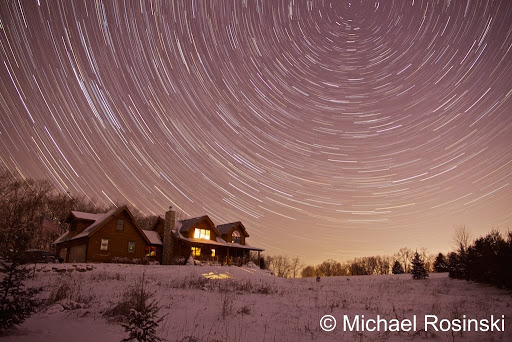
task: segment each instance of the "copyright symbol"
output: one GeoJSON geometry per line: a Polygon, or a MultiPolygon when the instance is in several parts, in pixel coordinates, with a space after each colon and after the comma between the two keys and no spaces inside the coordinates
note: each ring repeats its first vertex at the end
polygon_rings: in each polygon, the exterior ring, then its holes
{"type": "Polygon", "coordinates": [[[334,330],[336,326],[336,319],[331,315],[324,315],[320,320],[320,325],[321,329],[327,332],[334,330]]]}

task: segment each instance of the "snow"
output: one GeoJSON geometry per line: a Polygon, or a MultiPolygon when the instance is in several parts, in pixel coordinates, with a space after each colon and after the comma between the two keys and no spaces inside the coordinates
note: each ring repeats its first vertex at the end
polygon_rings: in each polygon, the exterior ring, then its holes
{"type": "Polygon", "coordinates": [[[154,231],[144,230],[142,230],[143,232],[146,236],[150,243],[150,244],[155,245],[161,245],[163,244],[158,233],[159,232],[154,231]]]}
{"type": "Polygon", "coordinates": [[[157,330],[158,335],[168,341],[342,341],[430,341],[512,341],[512,298],[509,291],[461,280],[449,279],[446,274],[431,274],[427,280],[413,280],[410,274],[381,276],[325,277],[318,282],[313,278],[301,279],[288,279],[278,278],[252,265],[245,267],[209,265],[195,266],[175,266],[104,264],[87,265],[83,264],[60,264],[56,265],[38,265],[34,277],[28,284],[42,287],[41,300],[56,296],[57,290],[68,287],[70,295],[44,307],[27,320],[10,336],[1,337],[0,341],[119,341],[127,335],[118,323],[108,321],[102,314],[123,301],[123,294],[144,276],[146,288],[155,294],[154,298],[162,307],[158,316],[166,315],[157,330]],[[320,317],[327,314],[338,318],[338,326],[343,315],[363,315],[372,317],[378,314],[388,319],[418,317],[419,327],[425,314],[434,314],[442,318],[469,317],[478,319],[506,315],[505,332],[436,332],[432,333],[394,332],[345,332],[340,326],[328,333],[319,328],[320,317]]]}

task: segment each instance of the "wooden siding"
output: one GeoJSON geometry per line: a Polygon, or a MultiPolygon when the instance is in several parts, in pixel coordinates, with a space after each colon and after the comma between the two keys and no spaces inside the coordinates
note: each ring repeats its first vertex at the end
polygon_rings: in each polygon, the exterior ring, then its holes
{"type": "Polygon", "coordinates": [[[142,259],[145,255],[146,242],[134,225],[130,217],[125,211],[121,211],[118,215],[110,217],[104,225],[89,238],[87,254],[87,262],[106,262],[111,261],[113,257],[136,259],[142,259]],[[118,219],[124,220],[124,231],[116,230],[118,219]],[[103,250],[100,249],[102,239],[108,239],[108,250],[103,250]],[[129,253],[128,249],[129,242],[135,242],[135,253],[129,253]]]}

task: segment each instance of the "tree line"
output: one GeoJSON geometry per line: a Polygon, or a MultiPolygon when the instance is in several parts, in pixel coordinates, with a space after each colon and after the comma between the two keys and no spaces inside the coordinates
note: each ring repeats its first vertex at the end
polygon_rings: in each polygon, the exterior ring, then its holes
{"type": "Polygon", "coordinates": [[[493,229],[486,235],[470,242],[469,236],[466,231],[461,234],[463,238],[458,240],[458,246],[457,250],[448,254],[447,261],[447,267],[451,278],[464,279],[493,285],[510,289],[512,289],[512,232],[508,231],[505,238],[497,229],[493,229]]]}
{"type": "MultiPolygon", "coordinates": [[[[304,268],[301,273],[302,277],[331,276],[375,275],[383,275],[405,273],[411,273],[412,269],[412,263],[415,253],[411,248],[403,247],[398,252],[391,256],[372,256],[355,258],[351,260],[342,263],[332,259],[327,260],[316,266],[309,265],[304,268]]],[[[417,252],[419,256],[424,263],[425,268],[429,273],[433,271],[435,259],[435,255],[429,254],[427,250],[423,248],[417,252]]]]}

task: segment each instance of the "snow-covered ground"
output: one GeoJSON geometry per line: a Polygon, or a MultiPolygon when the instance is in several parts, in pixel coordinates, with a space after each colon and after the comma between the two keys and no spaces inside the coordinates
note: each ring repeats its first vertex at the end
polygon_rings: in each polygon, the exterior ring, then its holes
{"type": "Polygon", "coordinates": [[[85,265],[38,265],[30,284],[43,287],[40,299],[60,299],[49,305],[43,306],[11,335],[0,338],[0,341],[119,341],[127,335],[119,324],[111,321],[105,313],[121,302],[129,288],[141,280],[143,273],[147,289],[155,293],[155,298],[162,307],[160,314],[165,316],[158,330],[159,335],[166,341],[366,341],[512,341],[512,296],[510,292],[484,285],[448,278],[446,274],[431,274],[429,280],[412,280],[410,275],[339,277],[323,278],[318,282],[314,279],[281,279],[255,268],[228,266],[158,266],[99,264],[87,271],[85,265]],[[478,319],[500,318],[504,315],[505,331],[481,332],[423,331],[425,315],[434,315],[441,319],[471,318],[478,319]],[[349,317],[351,325],[356,315],[370,319],[382,318],[400,320],[417,318],[417,331],[395,332],[345,331],[343,327],[344,314],[349,317]],[[319,320],[325,315],[332,315],[337,321],[337,327],[330,332],[322,331],[319,320]],[[52,272],[52,267],[69,270],[62,273],[52,272]]]}

